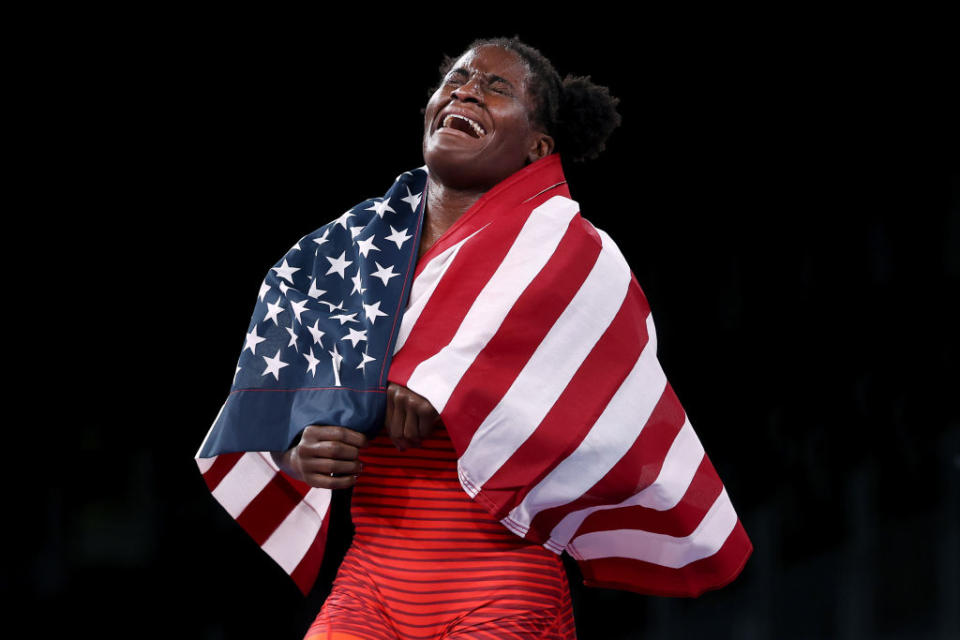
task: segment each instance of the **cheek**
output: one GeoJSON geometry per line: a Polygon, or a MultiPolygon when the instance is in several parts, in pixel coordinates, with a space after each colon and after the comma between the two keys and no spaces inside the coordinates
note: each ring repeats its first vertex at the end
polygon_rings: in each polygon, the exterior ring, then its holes
{"type": "Polygon", "coordinates": [[[503,137],[500,141],[502,145],[511,149],[525,149],[531,130],[525,114],[518,114],[513,117],[505,121],[502,129],[503,137]]]}
{"type": "Polygon", "coordinates": [[[425,108],[425,123],[428,124],[437,113],[439,106],[442,101],[442,96],[439,90],[433,94],[429,100],[425,108]]]}

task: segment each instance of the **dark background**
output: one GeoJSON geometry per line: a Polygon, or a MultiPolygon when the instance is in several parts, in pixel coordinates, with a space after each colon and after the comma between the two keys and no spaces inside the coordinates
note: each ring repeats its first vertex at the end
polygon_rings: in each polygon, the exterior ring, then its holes
{"type": "Polygon", "coordinates": [[[742,575],[728,587],[688,601],[585,588],[569,565],[580,638],[949,637],[960,635],[960,421],[956,405],[960,208],[951,71],[938,22],[871,16],[639,16],[564,17],[561,25],[489,15],[491,8],[476,7],[472,18],[415,10],[401,19],[257,14],[55,15],[28,51],[42,65],[34,84],[48,100],[26,94],[44,125],[24,164],[47,172],[24,216],[56,208],[66,220],[56,228],[57,336],[84,357],[56,356],[45,365],[77,391],[40,407],[46,421],[66,425],[53,447],[39,434],[17,466],[20,487],[7,507],[37,525],[17,532],[3,574],[4,601],[33,621],[33,635],[91,628],[99,637],[300,638],[317,611],[349,536],[349,522],[336,520],[323,577],[307,600],[210,497],[192,458],[227,393],[261,278],[294,241],[366,198],[382,194],[399,172],[420,165],[421,113],[444,53],[458,55],[473,38],[517,34],[551,58],[560,73],[589,74],[619,97],[623,123],[598,161],[564,168],[583,215],[616,239],[649,299],[658,327],[660,360],[728,490],[756,550],[742,575]]]}

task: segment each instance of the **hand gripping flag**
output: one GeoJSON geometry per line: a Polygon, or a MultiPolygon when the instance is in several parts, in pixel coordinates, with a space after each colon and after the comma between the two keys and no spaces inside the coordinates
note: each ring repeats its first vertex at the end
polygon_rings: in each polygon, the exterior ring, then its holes
{"type": "Polygon", "coordinates": [[[269,452],[286,450],[309,424],[340,425],[369,434],[384,422],[386,379],[402,315],[409,293],[423,216],[426,167],[401,174],[383,197],[370,199],[350,209],[335,220],[301,239],[268,273],[261,287],[237,366],[232,389],[195,458],[214,497],[294,580],[304,593],[309,591],[318,573],[323,554],[331,491],[310,487],[279,471],[269,452]]]}
{"type": "Polygon", "coordinates": [[[613,240],[584,220],[566,188],[559,157],[555,154],[528,166],[485,194],[420,260],[388,379],[425,396],[440,413],[457,451],[459,477],[464,490],[516,534],[560,553],[565,550],[579,562],[587,585],[674,596],[694,596],[727,583],[739,573],[753,549],[730,500],[657,360],[655,326],[645,297],[613,240]]]}

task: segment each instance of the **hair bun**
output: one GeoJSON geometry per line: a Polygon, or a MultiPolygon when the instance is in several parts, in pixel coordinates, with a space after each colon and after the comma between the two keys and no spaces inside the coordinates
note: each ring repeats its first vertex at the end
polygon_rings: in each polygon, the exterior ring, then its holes
{"type": "Polygon", "coordinates": [[[606,142],[610,135],[621,123],[621,117],[616,108],[619,103],[619,99],[611,95],[607,87],[595,84],[589,76],[567,75],[562,82],[556,128],[557,148],[565,157],[577,162],[596,158],[605,148],[606,142]]]}

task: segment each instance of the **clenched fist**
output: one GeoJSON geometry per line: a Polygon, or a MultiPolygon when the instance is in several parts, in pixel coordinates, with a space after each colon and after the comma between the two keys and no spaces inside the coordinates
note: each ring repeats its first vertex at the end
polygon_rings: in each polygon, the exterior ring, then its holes
{"type": "Polygon", "coordinates": [[[422,396],[401,385],[390,383],[387,390],[387,399],[385,427],[392,440],[399,450],[404,450],[408,447],[419,447],[423,439],[427,438],[435,427],[442,422],[440,416],[428,400],[422,396]]]}
{"type": "Polygon", "coordinates": [[[367,439],[362,433],[339,426],[311,425],[305,428],[298,443],[283,453],[273,452],[274,460],[285,473],[314,487],[332,489],[348,488],[354,485],[363,465],[358,461],[359,449],[367,445],[367,439]]]}

